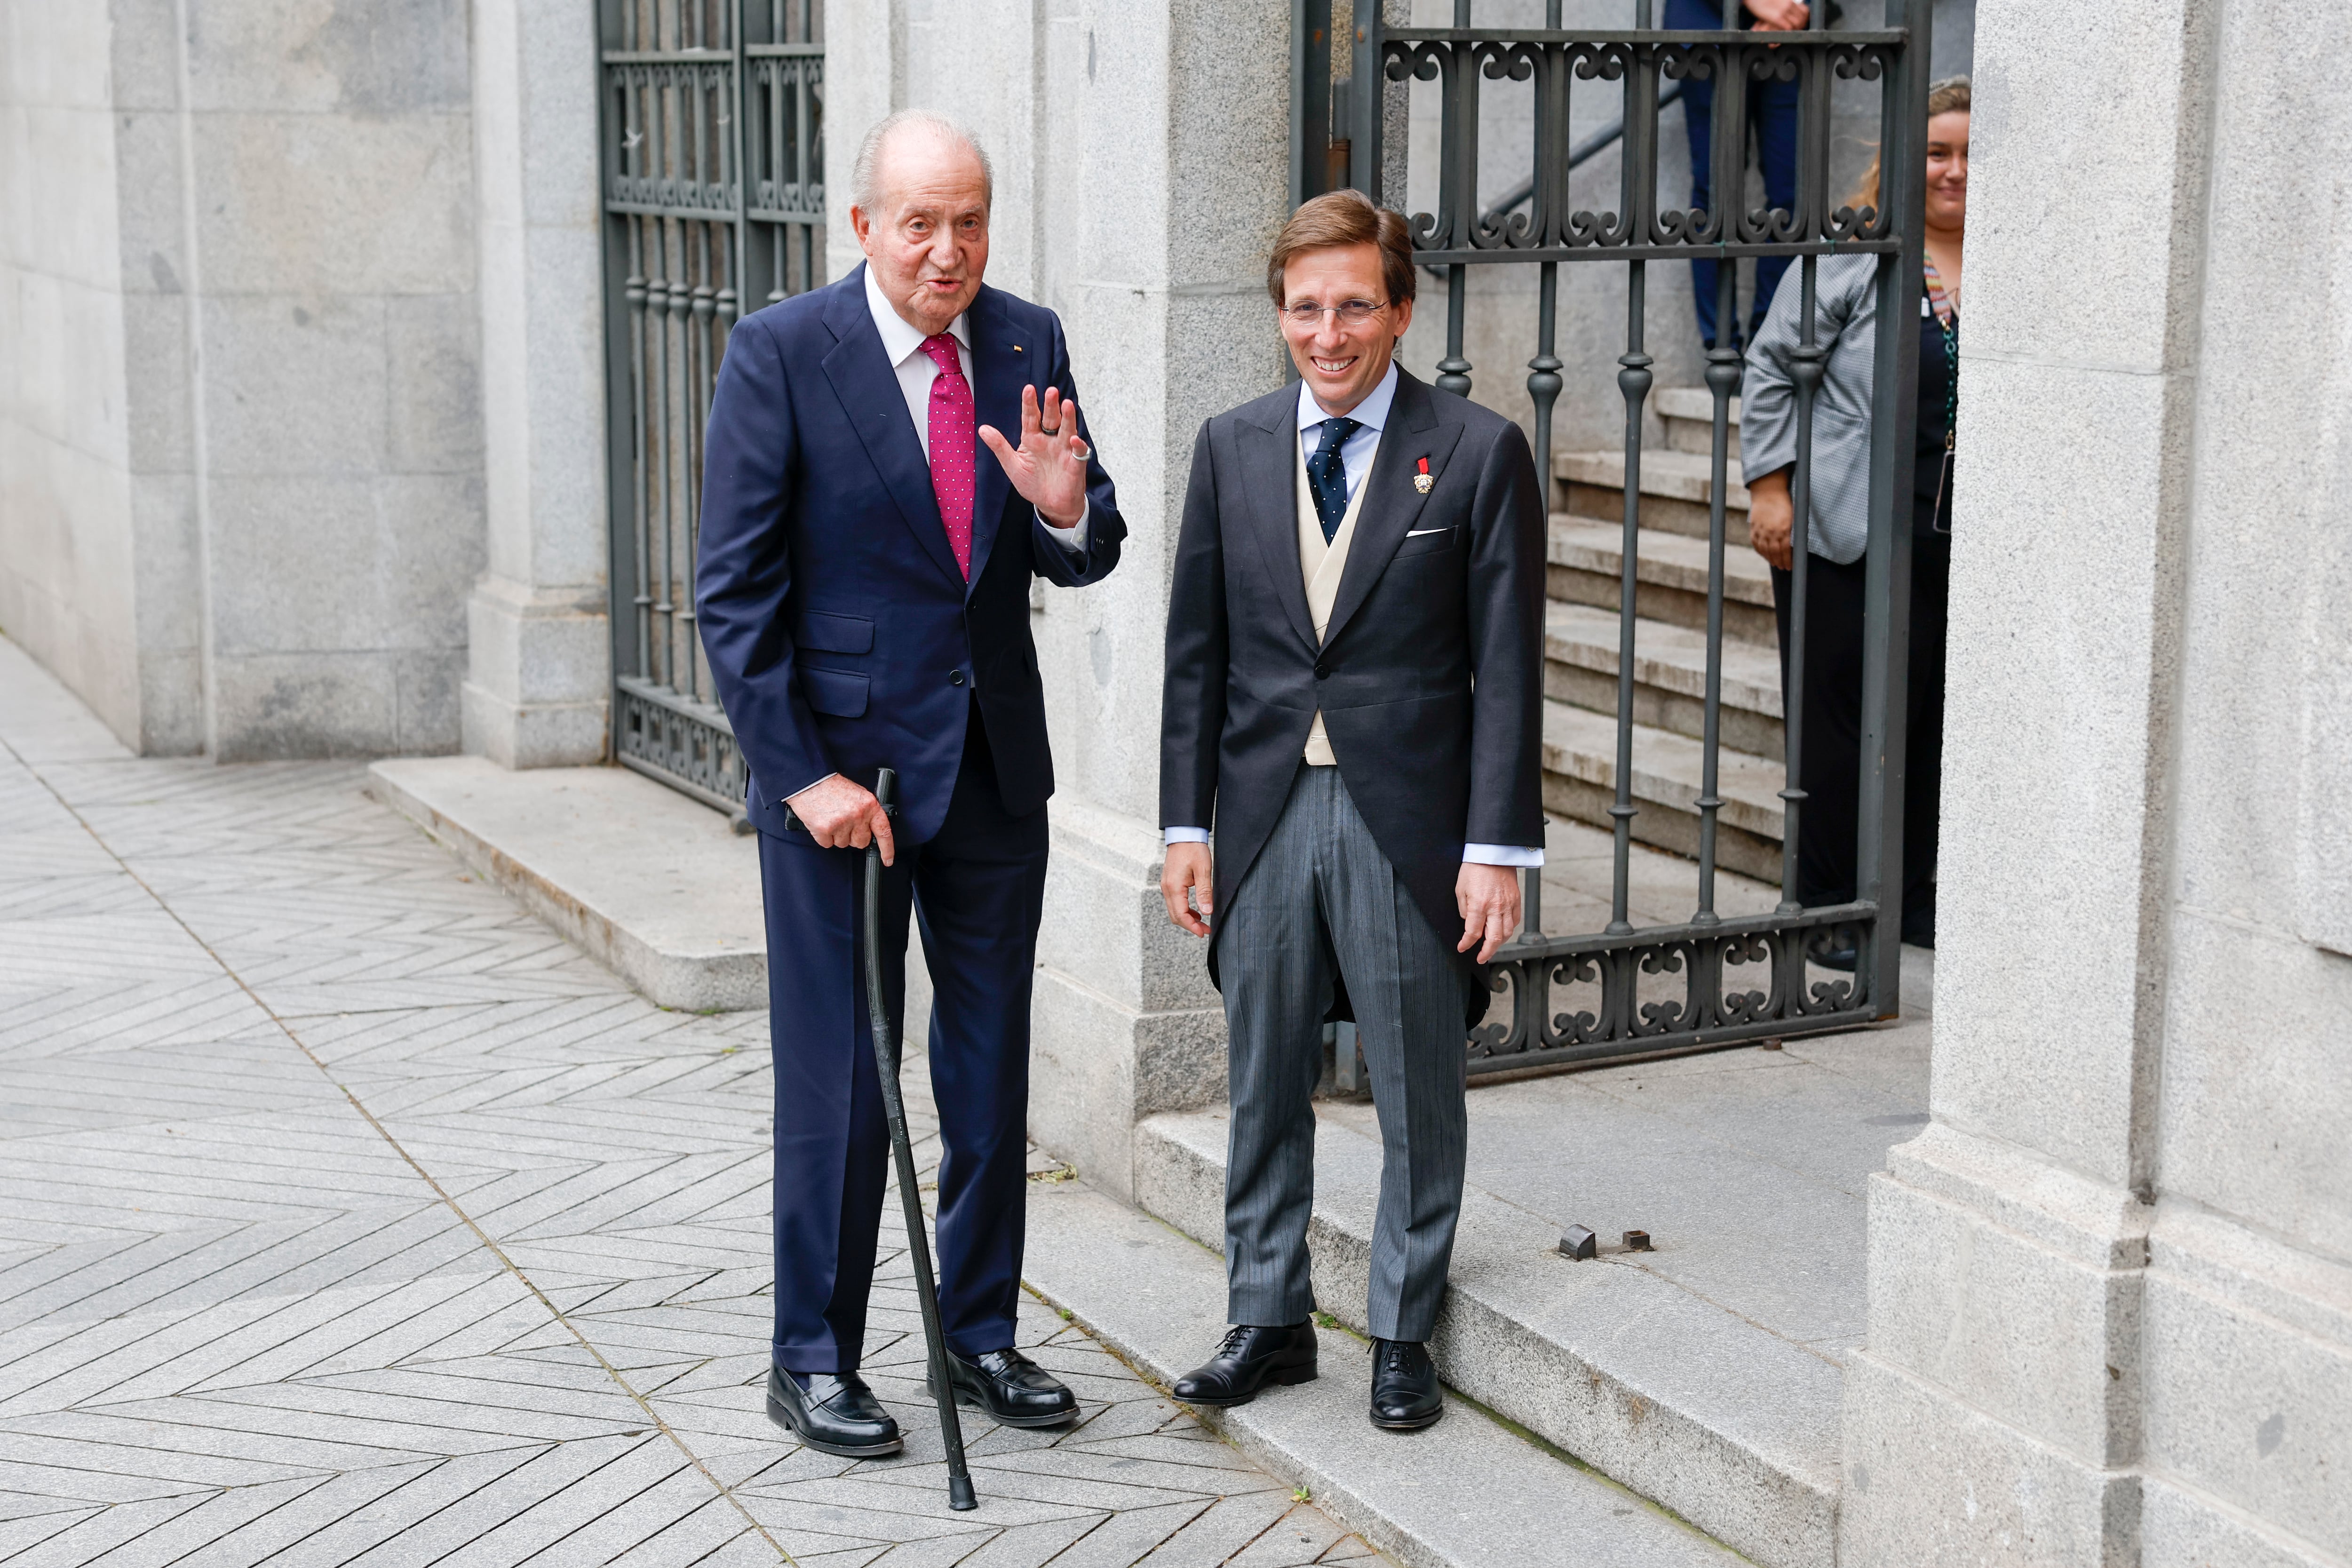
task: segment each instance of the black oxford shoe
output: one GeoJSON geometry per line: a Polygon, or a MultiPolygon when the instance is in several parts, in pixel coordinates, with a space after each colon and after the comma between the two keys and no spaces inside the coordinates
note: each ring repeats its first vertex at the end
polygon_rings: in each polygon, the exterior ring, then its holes
{"type": "MultiPolygon", "coordinates": [[[[1019,1427],[1042,1427],[1067,1423],[1077,1415],[1078,1403],[1070,1389],[1016,1350],[1009,1349],[966,1357],[950,1348],[947,1353],[950,1379],[959,1404],[983,1409],[997,1424],[1019,1427]]],[[[939,1393],[927,1375],[927,1386],[936,1401],[939,1393]]]]}
{"type": "Polygon", "coordinates": [[[806,1446],[831,1455],[853,1458],[869,1458],[898,1454],[903,1447],[899,1427],[857,1373],[806,1374],[809,1385],[803,1390],[793,1375],[772,1367],[767,1388],[767,1412],[772,1421],[793,1432],[806,1446]]]}
{"type": "Polygon", "coordinates": [[[1292,1385],[1316,1379],[1318,1342],[1311,1320],[1293,1325],[1278,1327],[1242,1325],[1231,1329],[1210,1361],[1177,1381],[1171,1389],[1175,1399],[1196,1405],[1223,1407],[1250,1403],[1266,1384],[1292,1385]]]}
{"type": "Polygon", "coordinates": [[[1414,1430],[1433,1425],[1443,1415],[1443,1399],[1438,1376],[1423,1343],[1376,1339],[1372,1342],[1373,1368],[1369,1415],[1374,1427],[1393,1431],[1414,1430]]]}

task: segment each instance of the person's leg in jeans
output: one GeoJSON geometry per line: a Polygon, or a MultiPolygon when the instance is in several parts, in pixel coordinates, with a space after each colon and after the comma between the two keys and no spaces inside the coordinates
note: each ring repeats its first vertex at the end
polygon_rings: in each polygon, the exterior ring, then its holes
{"type": "MultiPolygon", "coordinates": [[[[1711,121],[1714,83],[1711,78],[1684,79],[1682,99],[1692,166],[1690,207],[1704,209],[1710,206],[1711,172],[1711,121]]],[[[1693,261],[1693,287],[1698,329],[1703,342],[1711,347],[1717,336],[1717,265],[1711,258],[1693,261]]],[[[1710,0],[1667,0],[1661,26],[1667,29],[1716,30],[1721,27],[1721,8],[1710,0]]]]}
{"type": "MultiPolygon", "coordinates": [[[[1795,209],[1799,148],[1798,113],[1800,83],[1775,79],[1748,84],[1748,106],[1769,205],[1791,212],[1795,209]]],[[[1756,261],[1749,337],[1761,326],[1781,277],[1790,265],[1789,257],[1767,257],[1756,261]]]]}

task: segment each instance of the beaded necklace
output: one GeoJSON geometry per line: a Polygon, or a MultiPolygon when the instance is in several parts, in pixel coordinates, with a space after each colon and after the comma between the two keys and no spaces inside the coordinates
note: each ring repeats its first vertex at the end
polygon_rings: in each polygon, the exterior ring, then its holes
{"type": "Polygon", "coordinates": [[[1946,442],[1933,516],[1936,531],[1949,532],[1948,526],[1942,521],[1943,501],[1950,482],[1956,433],[1958,366],[1957,362],[1957,290],[1947,290],[1932,258],[1923,254],[1923,275],[1927,300],[1944,339],[1948,368],[1947,384],[1946,442]]]}

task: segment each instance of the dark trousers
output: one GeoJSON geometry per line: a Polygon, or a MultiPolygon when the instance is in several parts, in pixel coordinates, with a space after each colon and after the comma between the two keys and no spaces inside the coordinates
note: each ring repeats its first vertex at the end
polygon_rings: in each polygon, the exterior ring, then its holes
{"type": "MultiPolygon", "coordinates": [[[[1850,901],[1856,894],[1865,616],[1865,562],[1842,564],[1809,556],[1801,742],[1798,896],[1808,907],[1850,901]]],[[[1950,553],[1948,535],[1920,536],[1914,547],[1907,686],[1902,925],[1904,941],[1933,945],[1934,876],[1937,845],[1950,553]]],[[[1783,675],[1784,711],[1795,711],[1788,692],[1791,574],[1774,570],[1773,580],[1783,675]]]]}
{"type": "MultiPolygon", "coordinates": [[[[1797,183],[1799,83],[1751,80],[1747,85],[1746,108],[1769,205],[1794,210],[1797,183]]],[[[1711,210],[1712,164],[1711,146],[1714,81],[1711,77],[1685,79],[1682,97],[1692,163],[1691,206],[1711,210]]],[[[1712,344],[1717,337],[1718,278],[1716,260],[1705,259],[1693,261],[1694,292],[1701,339],[1712,344]]],[[[1711,0],[1667,0],[1663,26],[1670,29],[1720,30],[1722,7],[1711,0]]],[[[1762,258],[1756,262],[1750,321],[1760,324],[1790,258],[1762,258]]],[[[1744,198],[1744,190],[1730,194],[1735,204],[1744,198]]]]}
{"type": "MultiPolygon", "coordinates": [[[[896,1028],[902,1024],[908,918],[916,915],[935,995],[928,1049],[943,1142],[937,1222],[940,1304],[949,1344],[970,1355],[1012,1346],[1024,1237],[1030,1002],[1048,849],[1046,811],[1007,816],[976,706],[950,804],[939,834],[920,846],[900,841],[884,880],[882,930],[885,994],[896,1028]]],[[[859,1365],[890,1152],[867,1020],[861,934],[864,851],[818,848],[803,832],[760,836],[769,950],[775,1099],[773,1217],[776,1277],[773,1356],[777,1365],[799,1373],[850,1371],[859,1365]]]]}

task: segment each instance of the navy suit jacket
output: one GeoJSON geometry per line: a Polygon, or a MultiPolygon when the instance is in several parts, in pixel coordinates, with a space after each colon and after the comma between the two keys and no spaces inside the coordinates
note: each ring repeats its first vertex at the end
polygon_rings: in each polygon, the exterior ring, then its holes
{"type": "MultiPolygon", "coordinates": [[[[1111,481],[1097,459],[1089,458],[1089,517],[1082,558],[1056,543],[990,452],[977,446],[971,580],[967,584],[951,553],[922,447],[868,310],[862,266],[835,284],[768,306],[740,321],[730,337],[709,418],[696,592],[701,637],[719,697],[749,768],[748,814],[762,831],[784,832],[783,798],[835,772],[870,786],[880,765],[898,771],[901,837],[919,843],[937,834],[954,788],[972,698],[981,706],[1006,810],[1023,816],[1043,804],[1055,787],[1027,591],[1033,573],[1068,587],[1097,582],[1115,567],[1125,531],[1111,481]]],[[[978,422],[1018,437],[1024,384],[1075,396],[1064,337],[1055,313],[983,285],[968,311],[978,422]]]]}

